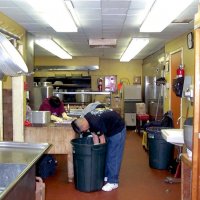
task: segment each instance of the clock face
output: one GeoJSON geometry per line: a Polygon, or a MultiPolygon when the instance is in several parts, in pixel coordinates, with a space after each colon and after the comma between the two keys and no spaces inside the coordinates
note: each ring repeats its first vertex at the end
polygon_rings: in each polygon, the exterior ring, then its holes
{"type": "Polygon", "coordinates": [[[189,49],[192,49],[193,47],[193,34],[191,31],[187,36],[187,44],[189,49]]]}

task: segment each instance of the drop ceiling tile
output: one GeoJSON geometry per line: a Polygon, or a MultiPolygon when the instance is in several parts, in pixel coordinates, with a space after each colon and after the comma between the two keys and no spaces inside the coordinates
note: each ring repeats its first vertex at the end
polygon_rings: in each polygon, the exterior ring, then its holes
{"type": "Polygon", "coordinates": [[[129,8],[131,1],[131,0],[122,1],[122,0],[121,1],[119,0],[117,1],[114,0],[110,1],[102,1],[102,8],[120,8],[118,9],[125,8],[129,8]]]}
{"type": "Polygon", "coordinates": [[[102,11],[102,15],[122,15],[126,16],[126,14],[128,11],[128,9],[126,8],[103,8],[102,11]]]}
{"type": "Polygon", "coordinates": [[[85,1],[81,0],[74,0],[72,1],[75,8],[76,9],[85,9],[83,8],[89,9],[100,8],[101,6],[101,0],[83,0],[85,1]]]}
{"type": "MultiPolygon", "coordinates": [[[[163,46],[164,43],[184,33],[193,29],[193,22],[189,24],[183,25],[172,24],[161,33],[140,33],[139,28],[146,14],[145,15],[147,4],[153,0],[77,0],[71,0],[77,13],[80,23],[80,27],[78,27],[78,33],[57,33],[39,17],[37,12],[33,11],[25,2],[24,0],[0,0],[0,11],[7,15],[18,23],[25,27],[28,31],[37,36],[42,35],[53,37],[65,46],[63,47],[77,56],[92,55],[118,59],[127,47],[132,37],[150,37],[150,45],[138,55],[138,58],[145,57],[163,46]],[[117,39],[117,47],[113,49],[91,49],[88,44],[88,38],[96,39],[101,38],[113,38],[117,39]]],[[[183,13],[176,18],[179,20],[183,20],[187,18],[193,17],[197,10],[198,0],[194,0],[193,4],[183,13]]],[[[39,47],[35,48],[38,52],[39,47]]],[[[41,50],[42,54],[45,52],[41,50]]]]}

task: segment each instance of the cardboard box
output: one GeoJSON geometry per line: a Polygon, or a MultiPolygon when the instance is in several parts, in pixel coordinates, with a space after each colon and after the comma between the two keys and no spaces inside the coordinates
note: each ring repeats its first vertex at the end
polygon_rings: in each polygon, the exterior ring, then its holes
{"type": "Polygon", "coordinates": [[[136,103],[136,114],[146,114],[146,107],[145,103],[136,103]]]}

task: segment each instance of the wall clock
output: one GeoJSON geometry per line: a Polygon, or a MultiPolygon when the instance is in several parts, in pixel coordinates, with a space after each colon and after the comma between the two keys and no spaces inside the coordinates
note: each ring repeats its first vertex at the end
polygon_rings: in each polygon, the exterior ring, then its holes
{"type": "Polygon", "coordinates": [[[193,33],[191,31],[189,34],[188,32],[187,39],[187,43],[188,49],[192,49],[194,45],[193,37],[193,33]]]}

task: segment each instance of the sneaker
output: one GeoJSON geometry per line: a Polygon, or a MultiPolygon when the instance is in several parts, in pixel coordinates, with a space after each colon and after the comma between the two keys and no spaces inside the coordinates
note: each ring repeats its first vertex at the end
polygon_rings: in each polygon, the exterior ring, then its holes
{"type": "Polygon", "coordinates": [[[107,182],[108,181],[108,177],[104,177],[104,182],[107,182]]]}
{"type": "Polygon", "coordinates": [[[104,191],[112,191],[114,189],[118,188],[118,184],[116,183],[108,183],[106,184],[102,187],[103,192],[104,191]]]}

